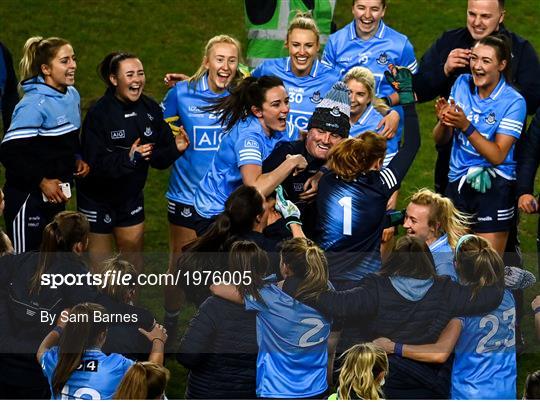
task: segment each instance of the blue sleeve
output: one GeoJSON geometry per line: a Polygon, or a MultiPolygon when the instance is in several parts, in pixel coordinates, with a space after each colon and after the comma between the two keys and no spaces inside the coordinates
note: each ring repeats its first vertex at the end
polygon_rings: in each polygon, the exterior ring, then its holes
{"type": "MultiPolygon", "coordinates": [[[[179,112],[178,101],[178,95],[177,84],[168,91],[162,103],[163,117],[166,118],[177,116],[180,116],[179,112]]],[[[180,126],[182,122],[178,121],[174,125],[180,126]]]]}
{"type": "Polygon", "coordinates": [[[258,78],[262,76],[263,75],[265,75],[263,71],[264,62],[262,62],[252,71],[251,72],[251,76],[258,78]]]}
{"type": "Polygon", "coordinates": [[[249,134],[240,138],[239,138],[234,146],[234,150],[237,160],[237,166],[240,167],[246,165],[255,165],[262,166],[263,159],[262,158],[262,150],[264,145],[259,137],[253,134],[249,134]]]}
{"type": "Polygon", "coordinates": [[[503,134],[511,136],[515,138],[519,138],[521,134],[523,127],[524,122],[526,118],[526,104],[524,99],[520,97],[520,98],[513,102],[507,110],[502,119],[497,130],[497,134],[503,134]]]}
{"type": "MultiPolygon", "coordinates": [[[[257,300],[251,295],[248,295],[244,298],[245,308],[247,310],[262,311],[268,309],[263,301],[257,300]]],[[[264,291],[264,288],[259,291],[262,299],[264,291]]]]}
{"type": "Polygon", "coordinates": [[[418,64],[414,53],[414,49],[410,41],[407,39],[404,46],[400,63],[402,66],[406,66],[413,74],[417,72],[418,68],[418,64]]]}
{"type": "Polygon", "coordinates": [[[3,140],[3,143],[13,140],[23,139],[37,136],[39,131],[44,121],[42,114],[35,103],[24,98],[16,107],[13,114],[11,124],[3,140]]]}
{"type": "Polygon", "coordinates": [[[179,158],[182,154],[177,148],[174,136],[169,125],[164,120],[161,108],[157,104],[153,103],[151,107],[153,110],[155,107],[155,113],[157,116],[156,128],[159,134],[152,153],[150,161],[150,165],[154,168],[163,170],[167,168],[179,158]]]}
{"type": "Polygon", "coordinates": [[[383,184],[390,194],[399,188],[401,183],[413,162],[420,147],[421,140],[420,137],[420,130],[417,113],[414,105],[403,105],[404,115],[404,141],[403,145],[395,156],[386,168],[381,170],[380,174],[383,184]]]}
{"type": "Polygon", "coordinates": [[[53,347],[45,352],[42,356],[40,363],[43,373],[48,380],[50,384],[58,361],[58,347],[53,347]]]}
{"type": "Polygon", "coordinates": [[[335,40],[333,37],[330,37],[326,45],[325,46],[322,57],[322,62],[333,68],[337,69],[336,61],[335,40]]]}

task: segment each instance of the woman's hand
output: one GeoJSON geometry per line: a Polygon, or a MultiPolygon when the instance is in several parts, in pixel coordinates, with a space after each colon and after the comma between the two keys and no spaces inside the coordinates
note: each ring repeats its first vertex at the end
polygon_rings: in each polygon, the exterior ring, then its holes
{"type": "Polygon", "coordinates": [[[467,129],[470,124],[470,122],[467,118],[462,109],[462,108],[455,104],[456,103],[452,99],[448,109],[443,116],[442,123],[448,126],[455,127],[463,132],[467,129]]]}
{"type": "Polygon", "coordinates": [[[438,120],[442,122],[445,114],[447,110],[448,110],[450,106],[447,101],[444,97],[440,97],[436,100],[435,105],[435,109],[438,120]]]}
{"type": "Polygon", "coordinates": [[[175,136],[175,140],[176,146],[179,152],[183,153],[189,146],[190,144],[189,138],[183,126],[178,127],[178,132],[175,136]]]}
{"type": "Polygon", "coordinates": [[[146,160],[150,160],[151,155],[153,150],[153,144],[149,143],[150,144],[140,144],[141,140],[142,139],[138,138],[137,139],[132,145],[129,152],[129,157],[132,162],[136,159],[136,154],[139,154],[141,158],[145,159],[146,160]]]}
{"type": "Polygon", "coordinates": [[[535,197],[531,194],[524,194],[519,197],[518,204],[518,206],[519,210],[528,214],[532,214],[538,212],[538,203],[535,197]]]}
{"type": "Polygon", "coordinates": [[[181,73],[167,73],[164,78],[164,84],[168,87],[170,88],[174,86],[177,82],[182,81],[189,79],[189,76],[186,75],[181,73]]]}
{"type": "Polygon", "coordinates": [[[389,338],[381,337],[372,341],[374,344],[384,349],[387,354],[393,354],[394,352],[395,346],[395,342],[391,341],[389,338]]]}
{"type": "Polygon", "coordinates": [[[62,182],[57,179],[51,179],[43,178],[40,184],[40,188],[43,193],[49,202],[54,203],[64,203],[68,201],[68,198],[64,194],[60,186],[62,182]]]}
{"type": "Polygon", "coordinates": [[[285,159],[291,161],[294,165],[295,166],[292,174],[295,176],[307,168],[308,163],[304,156],[300,154],[292,155],[288,154],[285,159]]]}
{"type": "Polygon", "coordinates": [[[76,171],[74,175],[77,177],[83,178],[87,176],[90,171],[90,167],[86,162],[81,159],[77,159],[75,164],[76,168],[76,171]]]}
{"type": "Polygon", "coordinates": [[[390,110],[381,120],[377,126],[377,130],[379,134],[387,138],[388,140],[392,138],[396,135],[400,120],[400,116],[398,112],[394,110],[390,110]],[[378,131],[382,128],[380,132],[378,131]]]}
{"type": "Polygon", "coordinates": [[[161,325],[157,323],[155,323],[153,327],[149,332],[145,330],[142,328],[138,328],[139,332],[141,332],[146,338],[152,342],[156,340],[163,342],[164,345],[168,337],[166,329],[161,325]]]}

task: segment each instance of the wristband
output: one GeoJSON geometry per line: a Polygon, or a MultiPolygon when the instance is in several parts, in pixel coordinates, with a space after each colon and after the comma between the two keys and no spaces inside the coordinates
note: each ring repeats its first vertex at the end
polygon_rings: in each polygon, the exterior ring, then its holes
{"type": "Polygon", "coordinates": [[[394,354],[401,357],[403,356],[403,344],[399,343],[395,343],[394,350],[394,354]]]}
{"type": "Polygon", "coordinates": [[[537,307],[533,310],[535,315],[539,313],[540,313],[540,306],[537,307]]]}
{"type": "Polygon", "coordinates": [[[476,129],[475,127],[471,122],[468,127],[463,133],[467,138],[471,136],[474,131],[476,131],[476,129]]]}
{"type": "Polygon", "coordinates": [[[57,325],[57,326],[54,327],[51,331],[51,332],[55,332],[60,336],[61,336],[63,332],[63,328],[62,327],[57,325]]]}

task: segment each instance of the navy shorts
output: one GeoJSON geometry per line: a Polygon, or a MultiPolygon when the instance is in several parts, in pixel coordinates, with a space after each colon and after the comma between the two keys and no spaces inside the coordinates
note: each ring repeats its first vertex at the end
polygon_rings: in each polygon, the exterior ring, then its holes
{"type": "Polygon", "coordinates": [[[448,183],[446,194],[460,211],[473,215],[472,230],[477,233],[509,232],[514,223],[515,217],[515,181],[508,180],[498,175],[492,179],[492,187],[485,193],[481,193],[475,190],[466,181],[458,192],[459,180],[448,183]]]}
{"type": "Polygon", "coordinates": [[[214,222],[217,216],[218,215],[211,217],[213,218],[206,218],[202,216],[193,208],[193,216],[192,221],[194,225],[194,228],[198,237],[202,236],[209,228],[214,222]]]}
{"type": "Polygon", "coordinates": [[[144,197],[142,192],[119,205],[112,206],[107,203],[95,201],[79,191],[77,193],[77,205],[78,211],[86,216],[90,224],[90,230],[92,233],[105,234],[112,234],[114,227],[130,227],[141,223],[145,221],[144,206],[144,197]]]}
{"type": "Polygon", "coordinates": [[[65,210],[65,204],[43,202],[41,190],[38,190],[30,193],[19,190],[15,188],[6,186],[4,190],[5,205],[4,214],[7,235],[12,241],[16,253],[39,250],[42,239],[43,230],[47,224],[51,222],[56,214],[65,210]]]}
{"type": "Polygon", "coordinates": [[[196,212],[192,205],[185,204],[169,200],[168,201],[168,219],[169,223],[175,225],[180,226],[194,230],[196,230],[196,226],[195,222],[196,212]]]}

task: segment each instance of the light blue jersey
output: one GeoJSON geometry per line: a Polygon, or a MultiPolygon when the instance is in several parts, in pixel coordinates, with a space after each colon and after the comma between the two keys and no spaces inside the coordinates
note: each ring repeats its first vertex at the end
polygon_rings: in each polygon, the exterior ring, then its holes
{"type": "Polygon", "coordinates": [[[330,322],[323,317],[319,312],[291,297],[276,285],[272,284],[263,287],[260,291],[262,301],[258,301],[250,296],[245,298],[246,310],[257,310],[257,339],[259,350],[257,361],[257,376],[256,380],[258,397],[285,399],[292,398],[299,399],[306,398],[323,393],[327,388],[326,372],[328,359],[327,350],[327,342],[330,331],[330,322]]]}
{"type": "MultiPolygon", "coordinates": [[[[500,81],[490,95],[486,99],[481,99],[476,88],[472,82],[472,75],[464,74],[457,79],[452,88],[450,98],[455,100],[456,104],[462,108],[468,120],[472,122],[480,134],[488,140],[494,142],[497,134],[507,135],[518,139],[521,133],[526,116],[526,104],[524,98],[501,77],[500,81]]],[[[494,168],[497,174],[508,180],[516,180],[516,163],[514,159],[514,144],[510,149],[505,159],[501,164],[494,166],[482,156],[478,152],[459,129],[454,129],[453,145],[451,154],[449,178],[452,183],[465,175],[470,167],[487,167],[494,168]]]]}
{"type": "Polygon", "coordinates": [[[217,152],[205,175],[201,180],[195,193],[194,206],[198,214],[205,218],[210,218],[224,211],[225,202],[232,192],[242,184],[242,179],[240,168],[245,165],[255,165],[262,166],[262,162],[267,158],[279,142],[297,140],[299,130],[289,123],[283,132],[274,132],[271,137],[267,135],[256,117],[251,115],[244,121],[240,121],[227,133],[223,137],[217,152]]]}
{"type": "Polygon", "coordinates": [[[462,318],[462,331],[455,348],[455,358],[452,373],[452,384],[451,395],[452,399],[516,399],[516,380],[517,374],[515,350],[515,328],[516,314],[514,298],[509,290],[505,290],[502,302],[497,309],[484,316],[462,318]]]}
{"type": "MultiPolygon", "coordinates": [[[[133,361],[115,353],[107,355],[97,349],[86,350],[81,360],[80,366],[73,372],[63,388],[60,395],[53,396],[52,399],[111,399],[125,374],[134,363],[133,361]]],[[[58,347],[53,347],[44,354],[41,360],[41,367],[50,384],[51,384],[55,369],[57,365],[59,356],[58,351],[58,347]]]]}
{"type": "Polygon", "coordinates": [[[288,121],[293,123],[297,127],[302,130],[307,130],[308,122],[316,107],[322,100],[326,94],[332,87],[335,82],[340,80],[340,75],[338,71],[331,68],[316,59],[308,75],[303,77],[298,77],[292,72],[290,57],[285,58],[264,60],[252,73],[252,76],[257,77],[265,75],[276,76],[282,80],[288,92],[290,105],[290,111],[288,117],[288,121]]]}
{"type": "Polygon", "coordinates": [[[15,108],[9,129],[3,139],[3,143],[13,140],[27,139],[33,137],[58,137],[79,130],[81,125],[80,104],[80,96],[77,90],[72,86],[68,86],[65,93],[61,92],[46,84],[41,76],[37,76],[24,81],[22,85],[25,95],[15,108]]]}
{"type": "MultiPolygon", "coordinates": [[[[378,132],[377,128],[380,122],[383,118],[383,115],[375,109],[371,102],[355,124],[351,126],[349,137],[356,137],[369,130],[376,132],[378,132]]],[[[388,164],[398,151],[399,142],[390,140],[391,141],[387,141],[387,151],[383,163],[383,167],[387,167],[388,164]]]]}
{"type": "Polygon", "coordinates": [[[190,146],[173,165],[166,197],[171,201],[192,205],[195,192],[200,181],[206,172],[219,146],[222,135],[222,127],[218,122],[215,114],[201,110],[201,107],[208,106],[210,101],[228,95],[228,91],[218,94],[214,93],[208,86],[208,76],[204,75],[199,81],[192,83],[185,81],[179,82],[169,90],[163,102],[163,110],[164,118],[179,116],[179,120],[173,124],[183,126],[190,140],[190,146]]]}
{"type": "Polygon", "coordinates": [[[441,276],[446,275],[451,277],[454,282],[458,280],[454,264],[454,253],[448,241],[448,235],[444,234],[428,246],[431,252],[435,263],[435,267],[437,275],[441,276]]]}
{"type": "MultiPolygon", "coordinates": [[[[367,40],[362,39],[357,35],[355,19],[350,24],[331,35],[323,53],[323,62],[328,64],[339,70],[343,77],[351,68],[359,66],[368,68],[373,74],[375,78],[375,96],[380,97],[385,97],[395,92],[394,88],[384,79],[384,72],[388,70],[388,65],[392,64],[409,68],[415,74],[417,70],[417,63],[413,47],[408,38],[388,26],[381,20],[377,31],[374,36],[367,40]]],[[[398,106],[393,108],[400,114],[400,121],[397,134],[387,142],[388,152],[397,150],[401,141],[404,115],[402,107],[398,106]]]]}

